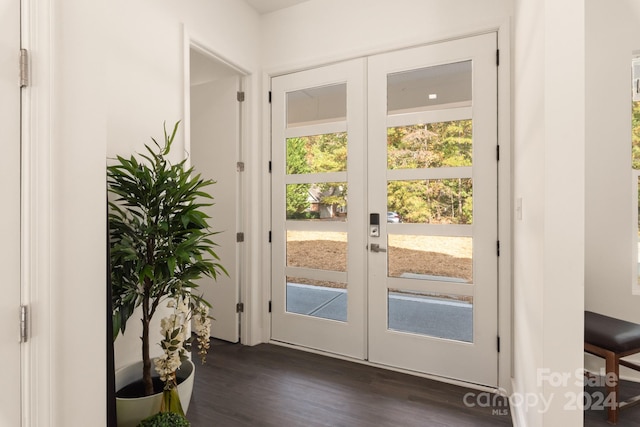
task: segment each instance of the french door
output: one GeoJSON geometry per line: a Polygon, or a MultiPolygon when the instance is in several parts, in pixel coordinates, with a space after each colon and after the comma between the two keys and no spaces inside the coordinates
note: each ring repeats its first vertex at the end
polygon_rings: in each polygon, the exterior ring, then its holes
{"type": "Polygon", "coordinates": [[[497,385],[497,224],[497,107],[496,34],[488,34],[380,55],[272,79],[273,208],[272,339],[367,360],[376,363],[486,385],[497,385]]]}
{"type": "Polygon", "coordinates": [[[366,235],[360,219],[366,216],[364,134],[365,94],[363,80],[366,61],[360,59],[276,78],[272,82],[272,137],[273,141],[272,168],[272,339],[358,358],[365,358],[366,294],[366,235]]]}

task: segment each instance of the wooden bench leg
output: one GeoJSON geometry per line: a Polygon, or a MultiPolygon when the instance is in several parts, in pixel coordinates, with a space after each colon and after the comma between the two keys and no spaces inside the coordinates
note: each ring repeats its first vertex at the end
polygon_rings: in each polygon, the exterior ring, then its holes
{"type": "Polygon", "coordinates": [[[606,351],[605,359],[606,379],[605,377],[606,387],[605,385],[606,392],[605,401],[611,402],[607,408],[608,422],[612,424],[617,424],[619,412],[619,356],[615,353],[611,351],[606,351]]]}

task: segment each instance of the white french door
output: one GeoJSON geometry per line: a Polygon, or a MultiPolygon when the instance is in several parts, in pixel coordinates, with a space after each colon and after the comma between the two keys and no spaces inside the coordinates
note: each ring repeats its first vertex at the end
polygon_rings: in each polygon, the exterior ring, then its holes
{"type": "Polygon", "coordinates": [[[496,387],[498,379],[497,325],[497,105],[496,34],[494,33],[404,50],[274,78],[272,82],[272,232],[272,339],[358,358],[381,364],[496,387]]]}
{"type": "Polygon", "coordinates": [[[365,317],[366,253],[362,250],[366,244],[366,236],[360,219],[365,216],[364,173],[364,83],[365,60],[360,59],[339,64],[274,78],[272,82],[272,136],[273,140],[272,171],[272,339],[357,358],[365,358],[365,317]]]}
{"type": "Polygon", "coordinates": [[[3,124],[2,153],[0,157],[0,182],[2,182],[2,209],[0,209],[0,234],[2,241],[0,248],[0,271],[2,271],[2,298],[0,298],[0,334],[3,338],[3,342],[0,346],[0,359],[4,365],[0,395],[0,426],[21,426],[21,357],[19,331],[20,283],[20,255],[21,251],[20,238],[20,90],[18,71],[18,56],[20,48],[20,1],[14,0],[3,2],[0,8],[0,83],[0,115],[3,124]]]}
{"type": "Polygon", "coordinates": [[[369,62],[368,132],[369,164],[368,184],[370,212],[400,212],[401,223],[380,221],[379,237],[370,237],[370,247],[376,244],[386,252],[369,251],[369,361],[486,385],[497,385],[497,288],[498,257],[497,252],[497,105],[496,34],[487,34],[470,38],[372,57],[369,62]]]}

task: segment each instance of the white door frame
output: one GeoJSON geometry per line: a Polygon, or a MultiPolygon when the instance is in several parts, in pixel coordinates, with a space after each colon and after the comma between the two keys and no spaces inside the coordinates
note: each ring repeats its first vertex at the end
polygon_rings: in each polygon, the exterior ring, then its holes
{"type": "MultiPolygon", "coordinates": [[[[498,276],[498,327],[501,351],[498,356],[499,363],[498,388],[509,394],[513,389],[511,381],[513,344],[512,331],[512,235],[512,204],[511,101],[511,71],[510,38],[511,24],[507,21],[501,21],[456,35],[448,34],[438,39],[407,42],[402,41],[391,44],[380,50],[363,49],[359,51],[352,51],[346,55],[341,54],[298,62],[293,66],[289,65],[265,70],[262,75],[262,87],[269,88],[271,79],[276,76],[370,55],[425,45],[458,38],[473,36],[490,32],[497,32],[500,63],[498,70],[498,143],[500,147],[500,161],[498,165],[498,204],[499,226],[498,232],[501,248],[498,276]]],[[[270,159],[271,145],[271,129],[270,106],[267,88],[261,102],[263,114],[261,131],[263,142],[261,154],[264,159],[270,159]]],[[[263,282],[261,294],[262,316],[262,341],[269,342],[271,318],[268,310],[270,297],[270,283],[263,282]]],[[[270,207],[270,172],[266,164],[261,173],[262,181],[260,185],[262,206],[270,207]]],[[[271,277],[270,246],[266,239],[259,243],[263,249],[262,263],[262,277],[271,277]]],[[[262,217],[259,222],[263,235],[267,235],[271,226],[270,218],[262,217]]]]}
{"type": "MultiPolygon", "coordinates": [[[[238,155],[238,160],[247,164],[251,158],[249,139],[252,114],[250,101],[252,95],[251,74],[248,69],[229,60],[222,54],[205,43],[198,37],[190,32],[186,25],[183,25],[183,90],[184,98],[183,113],[184,121],[183,125],[185,152],[191,152],[190,117],[191,113],[190,102],[190,50],[194,49],[236,71],[240,77],[240,86],[245,95],[245,101],[240,104],[240,121],[238,155]]],[[[251,233],[252,225],[252,219],[246,211],[246,207],[250,206],[251,194],[250,195],[251,184],[254,174],[251,168],[245,168],[238,189],[240,193],[237,210],[238,216],[237,220],[238,230],[244,232],[245,240],[238,248],[236,260],[239,301],[243,303],[245,307],[244,311],[240,313],[240,343],[245,344],[256,344],[252,338],[252,319],[258,318],[255,313],[260,307],[252,302],[252,283],[251,266],[252,262],[251,249],[254,238],[251,233]]],[[[216,313],[211,313],[214,318],[216,313]]],[[[213,191],[215,197],[215,187],[213,191]]]]}
{"type": "Polygon", "coordinates": [[[31,55],[29,71],[30,84],[22,90],[22,200],[21,204],[22,242],[21,260],[22,278],[22,304],[38,303],[37,313],[32,312],[28,317],[30,338],[23,346],[22,359],[22,426],[36,426],[49,424],[53,414],[51,399],[52,392],[55,388],[52,381],[53,371],[51,364],[52,338],[50,327],[51,311],[51,270],[50,266],[51,206],[50,180],[52,175],[50,146],[52,131],[51,117],[52,89],[51,77],[53,68],[52,62],[53,42],[50,36],[52,7],[50,3],[33,0],[21,0],[21,46],[32,53],[37,45],[37,60],[31,55]]]}

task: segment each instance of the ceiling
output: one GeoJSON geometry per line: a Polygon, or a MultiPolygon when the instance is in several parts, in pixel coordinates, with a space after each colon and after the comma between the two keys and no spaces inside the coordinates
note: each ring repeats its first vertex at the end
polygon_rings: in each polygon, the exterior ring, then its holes
{"type": "Polygon", "coordinates": [[[259,14],[265,14],[299,4],[309,0],[245,0],[248,4],[254,8],[259,14]]]}

